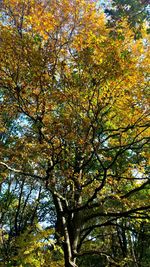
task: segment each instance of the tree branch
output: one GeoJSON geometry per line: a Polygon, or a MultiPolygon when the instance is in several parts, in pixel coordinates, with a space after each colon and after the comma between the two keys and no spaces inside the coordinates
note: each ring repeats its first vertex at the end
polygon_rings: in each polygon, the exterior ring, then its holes
{"type": "Polygon", "coordinates": [[[20,174],[25,176],[29,176],[34,178],[41,179],[42,181],[43,177],[33,174],[24,172],[24,171],[17,169],[12,168],[5,163],[4,162],[0,162],[0,165],[2,165],[8,169],[9,171],[20,174]]]}
{"type": "Polygon", "coordinates": [[[148,180],[140,186],[136,188],[135,188],[124,195],[120,197],[121,199],[131,197],[129,196],[145,188],[145,185],[146,187],[149,183],[150,185],[150,180],[148,180]]]}
{"type": "Polygon", "coordinates": [[[84,221],[86,222],[91,219],[93,219],[97,217],[117,217],[117,218],[121,217],[119,218],[124,217],[128,217],[130,215],[139,211],[150,210],[150,205],[146,206],[142,207],[144,206],[135,209],[131,209],[123,212],[98,212],[96,214],[92,214],[86,217],[85,217],[84,221]]]}

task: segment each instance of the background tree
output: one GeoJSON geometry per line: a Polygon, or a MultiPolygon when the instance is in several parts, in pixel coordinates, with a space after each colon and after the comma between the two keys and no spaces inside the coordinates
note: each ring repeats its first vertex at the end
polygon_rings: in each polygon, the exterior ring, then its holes
{"type": "MultiPolygon", "coordinates": [[[[90,264],[89,255],[93,255],[92,261],[100,260],[102,266],[139,266],[147,255],[139,250],[135,251],[142,239],[139,235],[143,225],[149,225],[149,213],[150,205],[147,192],[149,187],[148,169],[149,153],[148,146],[149,136],[148,59],[149,52],[147,45],[148,39],[145,28],[141,29],[144,39],[134,40],[133,32],[128,26],[126,21],[121,22],[116,31],[116,37],[110,34],[112,29],[107,28],[103,12],[98,9],[96,4],[89,1],[48,1],[10,1],[4,0],[1,7],[1,12],[0,77],[2,112],[2,134],[7,136],[7,147],[4,136],[2,140],[1,157],[1,164],[3,171],[3,179],[8,179],[8,173],[19,175],[19,199],[21,193],[22,183],[28,178],[29,185],[37,191],[36,184],[45,189],[44,194],[51,195],[50,208],[45,210],[50,216],[52,202],[55,207],[56,217],[52,214],[55,221],[55,239],[64,252],[65,267],[85,265],[85,259],[90,264]],[[6,117],[10,118],[11,124],[16,126],[16,131],[10,131],[10,126],[6,122],[6,117]]],[[[23,211],[19,207],[18,223],[22,224],[23,215],[29,214],[31,206],[29,202],[28,208],[23,211]]],[[[25,203],[29,192],[24,190],[25,203]]],[[[43,204],[38,208],[43,211],[43,204]]],[[[34,206],[30,213],[34,214],[34,206]]],[[[16,213],[12,216],[10,212],[9,216],[16,217],[16,213]]],[[[45,214],[41,217],[45,219],[45,214]]]]}
{"type": "Polygon", "coordinates": [[[144,21],[145,22],[149,23],[150,15],[150,10],[149,1],[147,0],[136,0],[132,1],[126,0],[113,0],[110,6],[107,7],[107,2],[105,8],[105,13],[108,15],[109,19],[109,24],[112,25],[116,25],[118,22],[124,20],[122,19],[127,19],[128,23],[133,30],[135,34],[135,38],[140,38],[141,36],[142,31],[141,30],[143,26],[144,21]]]}
{"type": "Polygon", "coordinates": [[[37,182],[35,183],[26,177],[17,177],[13,174],[1,185],[0,206],[0,212],[1,216],[0,219],[1,230],[0,235],[0,266],[47,266],[50,262],[55,265],[63,266],[61,262],[62,258],[60,249],[55,244],[54,238],[51,237],[54,236],[55,216],[54,210],[51,204],[51,199],[37,182]],[[54,253],[50,252],[54,249],[54,253]]]}

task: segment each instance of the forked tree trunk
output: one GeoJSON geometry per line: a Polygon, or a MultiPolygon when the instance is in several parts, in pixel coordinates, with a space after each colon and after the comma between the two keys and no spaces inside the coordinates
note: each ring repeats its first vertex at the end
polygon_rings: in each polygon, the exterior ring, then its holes
{"type": "Polygon", "coordinates": [[[64,244],[64,255],[65,263],[65,267],[78,267],[76,264],[76,258],[72,259],[70,257],[68,251],[68,245],[66,244],[64,244]]]}

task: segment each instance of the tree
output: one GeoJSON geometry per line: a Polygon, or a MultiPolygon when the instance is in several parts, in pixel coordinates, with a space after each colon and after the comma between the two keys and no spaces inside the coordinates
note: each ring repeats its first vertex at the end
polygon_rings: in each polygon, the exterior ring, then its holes
{"type": "Polygon", "coordinates": [[[98,10],[96,3],[89,1],[68,0],[64,1],[38,1],[4,0],[1,6],[1,17],[0,72],[1,76],[0,80],[2,109],[2,126],[3,136],[7,134],[7,143],[3,137],[1,153],[1,164],[3,171],[3,180],[7,179],[8,173],[17,174],[22,180],[29,177],[45,188],[45,194],[50,194],[56,211],[55,238],[64,251],[65,267],[74,267],[83,262],[86,255],[98,255],[103,267],[109,264],[116,266],[137,266],[137,258],[133,250],[128,255],[127,246],[131,248],[136,222],[148,224],[150,204],[146,193],[149,185],[148,172],[149,149],[148,151],[149,123],[148,118],[149,114],[148,89],[148,54],[146,29],[141,29],[145,40],[134,40],[134,36],[126,21],[120,22],[120,27],[116,31],[116,36],[110,35],[111,30],[105,24],[105,18],[102,11],[98,10]],[[6,118],[15,126],[15,130],[10,131],[10,125],[6,118]]]}
{"type": "Polygon", "coordinates": [[[128,23],[133,30],[135,35],[135,38],[139,38],[143,36],[141,36],[142,31],[141,30],[143,26],[143,22],[146,21],[148,24],[150,16],[149,9],[149,1],[147,0],[136,0],[132,1],[126,0],[113,0],[111,6],[107,7],[107,5],[106,4],[105,11],[106,13],[109,17],[109,24],[117,25],[119,21],[125,19],[129,22],[128,23]]]}
{"type": "Polygon", "coordinates": [[[1,185],[0,206],[0,223],[1,227],[0,236],[0,266],[31,266],[35,267],[40,266],[47,266],[50,262],[56,266],[63,266],[61,252],[60,248],[55,243],[54,237],[54,219],[55,215],[50,198],[41,187],[39,183],[31,181],[25,177],[15,177],[12,175],[1,185]],[[49,225],[49,227],[43,227],[43,224],[49,225]]]}

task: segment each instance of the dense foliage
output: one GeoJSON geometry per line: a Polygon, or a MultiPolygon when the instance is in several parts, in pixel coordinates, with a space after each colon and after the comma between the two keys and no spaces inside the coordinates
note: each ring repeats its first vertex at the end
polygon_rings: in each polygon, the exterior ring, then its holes
{"type": "Polygon", "coordinates": [[[142,31],[144,23],[145,21],[147,24],[147,31],[149,34],[150,30],[149,26],[150,18],[150,7],[149,0],[131,0],[133,1],[127,0],[111,0],[111,5],[109,4],[108,6],[107,1],[104,5],[104,9],[106,14],[108,18],[108,26],[113,27],[113,32],[115,31],[115,27],[117,27],[119,22],[123,21],[124,19],[128,21],[128,25],[132,30],[134,34],[134,38],[137,39],[142,38],[142,31]]]}
{"type": "MultiPolygon", "coordinates": [[[[120,15],[123,19],[117,20],[117,24],[110,24],[96,1],[84,0],[10,0],[2,0],[1,5],[0,30],[0,77],[1,127],[1,141],[0,164],[1,168],[0,221],[0,266],[40,267],[55,266],[75,267],[96,266],[148,267],[150,258],[150,236],[149,163],[149,92],[148,88],[149,60],[149,52],[147,28],[147,23],[142,23],[139,37],[135,38],[135,22],[128,26],[128,17],[120,15]]],[[[120,0],[116,3],[116,17],[120,0]]]]}

